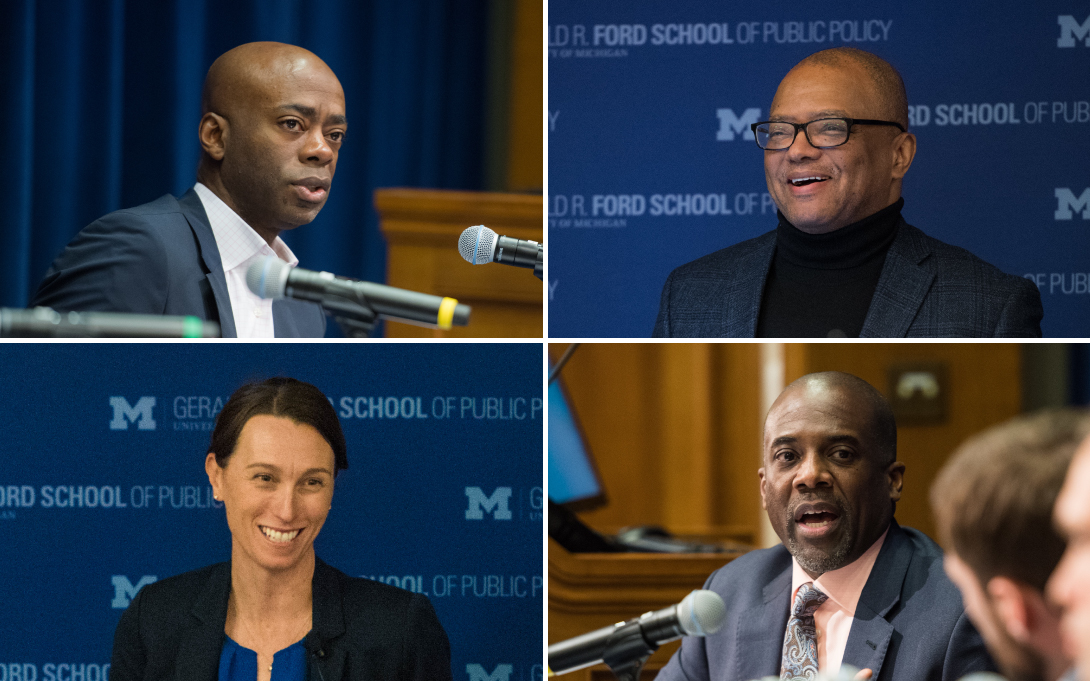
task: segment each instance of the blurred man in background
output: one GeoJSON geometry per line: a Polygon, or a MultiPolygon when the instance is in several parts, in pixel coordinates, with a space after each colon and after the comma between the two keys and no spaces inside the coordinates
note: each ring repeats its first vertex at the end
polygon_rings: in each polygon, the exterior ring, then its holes
{"type": "Polygon", "coordinates": [[[947,551],[944,562],[946,572],[962,593],[967,614],[976,626],[1004,676],[1013,681],[1056,681],[1071,671],[1073,658],[1061,645],[1059,609],[1045,598],[1045,585],[1064,552],[1065,542],[1052,524],[1053,509],[1074,453],[1090,429],[1090,414],[1079,410],[1065,409],[1018,417],[974,436],[961,445],[941,471],[930,493],[941,542],[947,551]]]}

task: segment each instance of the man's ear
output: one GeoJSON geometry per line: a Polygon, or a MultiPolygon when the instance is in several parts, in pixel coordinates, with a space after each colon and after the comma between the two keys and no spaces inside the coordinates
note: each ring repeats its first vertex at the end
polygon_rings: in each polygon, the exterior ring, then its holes
{"type": "Polygon", "coordinates": [[[220,161],[224,158],[229,123],[225,117],[209,112],[202,116],[199,127],[199,138],[202,148],[206,154],[214,160],[220,161]]]}
{"type": "Polygon", "coordinates": [[[896,502],[901,499],[903,484],[903,478],[905,470],[905,464],[899,461],[891,464],[887,470],[887,474],[889,478],[890,496],[891,501],[896,502]]]}
{"type": "Polygon", "coordinates": [[[764,467],[760,467],[758,471],[760,482],[759,488],[760,492],[762,508],[767,511],[765,488],[766,483],[765,476],[765,471],[764,467]]]}
{"type": "Polygon", "coordinates": [[[1032,614],[1024,592],[1025,586],[1009,578],[1001,576],[997,576],[989,580],[986,589],[999,619],[1010,636],[1019,643],[1027,644],[1032,636],[1032,614]]]}
{"type": "Polygon", "coordinates": [[[914,158],[916,151],[916,139],[914,135],[906,132],[898,134],[893,142],[893,158],[892,179],[902,179],[908,171],[914,158]]]}

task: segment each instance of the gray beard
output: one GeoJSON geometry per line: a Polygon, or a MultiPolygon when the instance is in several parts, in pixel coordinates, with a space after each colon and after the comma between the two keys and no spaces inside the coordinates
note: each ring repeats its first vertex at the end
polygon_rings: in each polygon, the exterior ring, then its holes
{"type": "Polygon", "coordinates": [[[789,511],[787,519],[787,536],[785,544],[789,552],[806,572],[813,575],[820,575],[844,567],[847,563],[847,559],[853,548],[854,527],[849,513],[845,513],[840,517],[841,523],[841,539],[833,548],[831,552],[826,553],[821,550],[811,546],[801,546],[798,540],[793,516],[789,511]]]}

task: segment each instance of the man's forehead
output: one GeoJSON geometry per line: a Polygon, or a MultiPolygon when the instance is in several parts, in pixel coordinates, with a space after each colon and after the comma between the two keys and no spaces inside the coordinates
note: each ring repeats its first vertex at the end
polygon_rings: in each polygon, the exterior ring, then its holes
{"type": "Polygon", "coordinates": [[[817,108],[808,109],[810,113],[829,112],[840,112],[836,115],[848,116],[847,110],[852,105],[869,104],[877,101],[877,92],[869,74],[857,64],[846,61],[838,64],[801,64],[792,69],[781,82],[774,97],[771,108],[773,114],[785,109],[795,109],[801,104],[819,104],[817,108]]]}
{"type": "Polygon", "coordinates": [[[870,409],[861,405],[852,392],[840,386],[810,383],[803,386],[791,388],[780,396],[769,413],[765,428],[765,438],[767,443],[778,437],[795,434],[819,434],[823,437],[832,437],[842,434],[857,435],[869,421],[870,409]]]}
{"type": "Polygon", "coordinates": [[[1067,534],[1090,534],[1090,496],[1085,491],[1090,483],[1090,438],[1080,446],[1070,468],[1055,507],[1055,519],[1060,528],[1067,534]]]}

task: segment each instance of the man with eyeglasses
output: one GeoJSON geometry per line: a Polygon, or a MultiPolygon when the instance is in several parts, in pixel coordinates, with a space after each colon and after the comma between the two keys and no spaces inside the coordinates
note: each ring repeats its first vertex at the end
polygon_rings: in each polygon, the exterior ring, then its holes
{"type": "Polygon", "coordinates": [[[665,283],[653,336],[657,337],[1039,337],[1043,312],[1039,292],[1034,282],[1005,273],[963,249],[940,242],[905,222],[902,215],[901,185],[916,152],[916,137],[908,131],[907,99],[902,78],[890,64],[873,54],[852,48],[834,48],[809,55],[782,79],[770,109],[770,120],[752,125],[756,144],[763,150],[767,185],[779,210],[777,230],[716,252],[675,269],[665,283]]]}

